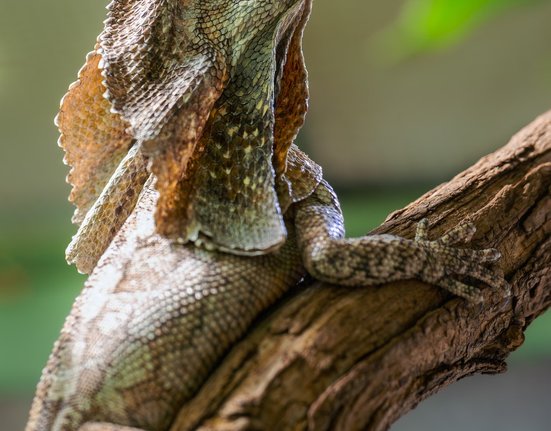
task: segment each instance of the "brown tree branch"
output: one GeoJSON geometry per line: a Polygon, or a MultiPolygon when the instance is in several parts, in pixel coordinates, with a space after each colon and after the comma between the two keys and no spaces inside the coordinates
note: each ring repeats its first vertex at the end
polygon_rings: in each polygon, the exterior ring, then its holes
{"type": "Polygon", "coordinates": [[[446,294],[442,290],[413,281],[388,284],[379,288],[352,289],[315,283],[307,288],[298,288],[277,304],[227,356],[193,400],[183,407],[172,431],[203,430],[386,430],[397,419],[431,394],[467,375],[504,372],[506,355],[522,344],[525,327],[551,305],[551,111],[516,135],[509,144],[479,162],[447,183],[426,194],[404,209],[392,214],[376,232],[391,232],[411,237],[416,223],[427,216],[432,224],[431,234],[437,236],[467,219],[479,228],[472,244],[476,247],[497,247],[504,255],[499,264],[513,288],[513,297],[504,300],[501,293],[486,289],[484,305],[474,305],[446,294]]]}

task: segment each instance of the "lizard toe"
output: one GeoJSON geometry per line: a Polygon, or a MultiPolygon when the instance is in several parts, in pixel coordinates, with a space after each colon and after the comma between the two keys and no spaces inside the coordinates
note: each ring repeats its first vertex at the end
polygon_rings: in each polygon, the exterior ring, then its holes
{"type": "Polygon", "coordinates": [[[429,221],[427,218],[423,218],[425,219],[420,220],[417,225],[416,230],[415,240],[418,241],[424,241],[428,239],[428,235],[429,221]]]}
{"type": "Polygon", "coordinates": [[[491,263],[495,262],[500,259],[501,253],[497,250],[492,248],[479,250],[466,248],[464,249],[458,248],[448,247],[444,249],[441,252],[448,256],[477,264],[484,263],[484,264],[491,263]]]}
{"type": "Polygon", "coordinates": [[[481,290],[476,287],[469,285],[448,277],[444,277],[437,282],[438,286],[445,289],[451,293],[455,295],[459,296],[468,300],[475,303],[480,303],[484,302],[483,296],[481,290]]]}
{"type": "Polygon", "coordinates": [[[492,288],[499,291],[503,291],[505,296],[509,296],[511,289],[509,284],[500,272],[495,270],[492,270],[475,261],[464,261],[456,264],[453,271],[456,274],[469,277],[481,281],[492,288]]]}
{"type": "Polygon", "coordinates": [[[460,224],[454,228],[449,231],[436,241],[438,243],[450,246],[457,244],[470,242],[474,236],[476,232],[476,227],[473,223],[469,222],[465,222],[460,224]]]}

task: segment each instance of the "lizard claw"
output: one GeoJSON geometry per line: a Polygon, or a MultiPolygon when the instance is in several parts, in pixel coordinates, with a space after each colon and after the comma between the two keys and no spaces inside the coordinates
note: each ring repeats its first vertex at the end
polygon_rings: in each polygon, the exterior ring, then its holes
{"type": "Polygon", "coordinates": [[[435,284],[455,294],[471,301],[479,303],[483,301],[482,291],[478,288],[464,283],[455,279],[455,276],[465,277],[480,281],[495,289],[503,291],[505,297],[511,296],[511,289],[509,284],[499,272],[492,270],[483,265],[495,262],[501,257],[500,251],[492,248],[478,250],[466,248],[455,248],[456,244],[469,242],[473,237],[476,231],[474,223],[462,223],[438,239],[432,241],[427,238],[428,223],[425,218],[417,225],[416,241],[427,253],[427,264],[423,276],[428,282],[435,284]]]}

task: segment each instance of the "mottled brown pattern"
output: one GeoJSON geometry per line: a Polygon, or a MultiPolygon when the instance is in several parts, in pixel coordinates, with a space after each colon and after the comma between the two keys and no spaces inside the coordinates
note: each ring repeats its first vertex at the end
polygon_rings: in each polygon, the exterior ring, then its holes
{"type": "Polygon", "coordinates": [[[287,164],[285,173],[279,177],[276,185],[280,204],[284,213],[294,203],[301,201],[311,195],[323,178],[321,167],[310,159],[304,152],[300,151],[296,145],[292,144],[287,154],[287,164]]]}
{"type": "Polygon", "coordinates": [[[61,133],[59,144],[65,151],[64,161],[72,168],[66,180],[73,186],[69,199],[76,207],[73,221],[80,224],[116,169],[118,165],[132,144],[132,136],[125,131],[127,124],[117,115],[110,112],[111,104],[102,96],[106,88],[101,84],[103,80],[99,66],[101,58],[96,50],[87,55],[86,63],[78,74],[78,81],[72,84],[62,101],[56,123],[61,133]]]}
{"type": "MultiPolygon", "coordinates": [[[[342,214],[336,197],[327,183],[322,182],[311,196],[292,207],[287,220],[288,239],[280,250],[262,256],[244,257],[202,249],[191,244],[179,245],[155,233],[153,213],[158,196],[150,179],[134,211],[95,268],[65,325],[40,382],[27,431],[72,431],[88,421],[101,421],[155,431],[167,429],[182,404],[190,399],[205,380],[218,360],[245,332],[255,317],[301,279],[306,270],[320,280],[345,285],[375,285],[388,281],[415,278],[447,287],[447,279],[442,274],[464,274],[467,268],[469,277],[478,278],[505,292],[507,285],[500,277],[486,277],[489,272],[477,262],[493,262],[498,257],[494,250],[476,251],[450,248],[447,243],[451,240],[468,239],[473,232],[471,225],[463,225],[438,241],[427,241],[422,234],[417,241],[390,235],[374,235],[356,239],[345,239],[342,214]]],[[[479,291],[468,286],[453,293],[475,300],[479,299],[479,291]]],[[[421,223],[420,234],[426,229],[421,223]]]]}
{"type": "Polygon", "coordinates": [[[458,243],[470,242],[476,230],[475,226],[469,223],[461,224],[440,238],[433,240],[428,240],[427,229],[427,220],[420,221],[416,238],[412,240],[392,235],[370,235],[359,238],[344,238],[344,223],[337,198],[329,185],[324,180],[317,188],[312,196],[296,204],[296,226],[298,242],[304,264],[309,273],[319,280],[346,286],[364,286],[415,278],[448,290],[455,294],[475,302],[480,302],[484,299],[479,289],[456,280],[456,277],[468,276],[481,281],[497,290],[501,290],[504,296],[510,296],[510,289],[504,278],[484,266],[500,259],[500,253],[495,249],[476,250],[455,248],[458,243]]]}
{"type": "MultiPolygon", "coordinates": [[[[340,285],[314,282],[306,288],[289,294],[255,325],[219,364],[200,390],[183,406],[170,431],[211,431],[275,429],[285,431],[387,431],[397,419],[435,393],[472,374],[506,372],[508,355],[522,344],[526,328],[551,306],[551,110],[519,132],[510,143],[391,216],[373,232],[413,238],[418,221],[428,217],[431,221],[430,236],[438,237],[449,231],[456,233],[455,227],[469,220],[478,227],[470,246],[480,248],[497,247],[503,254],[498,265],[511,283],[512,296],[504,299],[502,289],[483,289],[484,304],[477,304],[463,300],[427,284],[411,280],[392,282],[376,288],[345,288],[340,285]]],[[[542,398],[539,407],[546,406],[547,399],[542,398]]],[[[530,416],[530,409],[518,414],[530,416]]]]}
{"type": "Polygon", "coordinates": [[[302,50],[302,42],[303,32],[311,12],[311,0],[305,3],[302,12],[302,16],[296,26],[289,29],[292,33],[291,37],[285,38],[278,48],[277,55],[283,60],[279,65],[282,74],[280,78],[275,106],[274,149],[274,164],[276,171],[279,175],[285,173],[287,166],[287,153],[303,124],[308,107],[308,78],[302,50]]]}
{"type": "Polygon", "coordinates": [[[170,1],[144,1],[126,0],[111,2],[104,32],[100,36],[101,51],[104,62],[107,96],[116,111],[130,123],[133,136],[140,142],[143,153],[151,157],[151,171],[157,176],[157,186],[161,192],[156,218],[159,232],[177,238],[187,224],[188,190],[181,188],[180,182],[185,178],[190,159],[198,149],[197,145],[214,103],[220,95],[227,77],[224,57],[197,26],[198,21],[188,17],[192,2],[170,1]]]}

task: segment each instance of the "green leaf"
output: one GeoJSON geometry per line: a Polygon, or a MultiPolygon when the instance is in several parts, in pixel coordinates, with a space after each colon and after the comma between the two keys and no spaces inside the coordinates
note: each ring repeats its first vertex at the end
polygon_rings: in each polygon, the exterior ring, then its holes
{"type": "Polygon", "coordinates": [[[532,3],[539,0],[407,0],[396,21],[375,38],[375,47],[382,56],[393,61],[400,60],[422,52],[433,51],[447,47],[461,40],[480,24],[507,8],[514,6],[532,3]]]}

